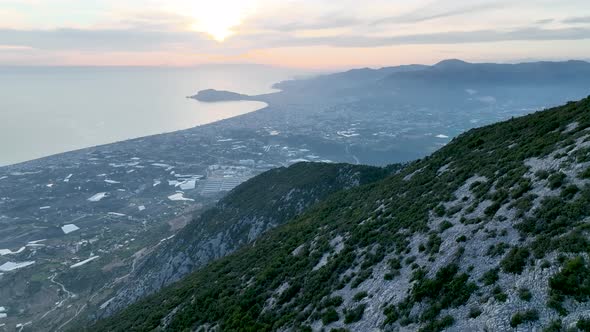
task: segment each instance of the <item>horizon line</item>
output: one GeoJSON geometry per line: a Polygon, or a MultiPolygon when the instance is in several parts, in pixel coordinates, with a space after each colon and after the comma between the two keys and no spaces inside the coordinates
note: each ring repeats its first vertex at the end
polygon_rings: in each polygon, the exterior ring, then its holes
{"type": "Polygon", "coordinates": [[[385,65],[365,66],[353,66],[355,65],[336,67],[298,67],[274,64],[238,62],[234,63],[208,63],[189,65],[168,65],[164,64],[150,65],[116,64],[109,65],[99,64],[33,64],[29,65],[19,64],[0,64],[0,69],[29,68],[49,69],[50,68],[95,68],[97,69],[104,68],[125,69],[123,68],[134,69],[194,69],[206,67],[227,66],[241,66],[264,67],[280,69],[316,71],[326,71],[364,69],[379,69],[403,66],[434,66],[446,61],[460,61],[469,64],[499,64],[512,65],[532,63],[556,63],[579,62],[590,63],[590,59],[577,58],[559,59],[518,59],[511,61],[469,61],[458,58],[446,58],[430,63],[405,63],[385,65]]]}

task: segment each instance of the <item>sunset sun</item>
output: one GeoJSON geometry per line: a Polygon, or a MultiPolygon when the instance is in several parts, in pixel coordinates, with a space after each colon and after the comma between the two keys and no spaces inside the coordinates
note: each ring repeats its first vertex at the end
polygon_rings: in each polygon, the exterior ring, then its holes
{"type": "Polygon", "coordinates": [[[199,32],[203,32],[209,35],[218,42],[222,42],[232,35],[236,33],[235,29],[241,24],[245,16],[253,10],[253,1],[237,1],[228,0],[222,1],[203,3],[194,8],[191,16],[195,19],[191,29],[199,32]]]}

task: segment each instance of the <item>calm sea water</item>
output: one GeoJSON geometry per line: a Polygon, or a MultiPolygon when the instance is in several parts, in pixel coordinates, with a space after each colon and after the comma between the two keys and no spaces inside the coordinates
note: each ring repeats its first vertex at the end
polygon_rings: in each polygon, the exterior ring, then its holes
{"type": "Polygon", "coordinates": [[[224,89],[249,94],[270,93],[272,84],[302,74],[293,70],[260,66],[240,65],[223,65],[191,68],[0,68],[0,165],[10,164],[81,148],[149,135],[189,128],[250,112],[265,107],[261,102],[235,102],[207,104],[184,98],[206,88],[224,89]]]}

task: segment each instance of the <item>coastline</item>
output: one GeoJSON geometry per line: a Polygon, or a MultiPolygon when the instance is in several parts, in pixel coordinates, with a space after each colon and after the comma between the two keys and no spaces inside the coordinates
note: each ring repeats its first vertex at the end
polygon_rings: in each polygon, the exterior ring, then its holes
{"type": "Polygon", "coordinates": [[[186,96],[211,87],[243,92],[249,94],[277,93],[274,84],[292,78],[296,73],[280,69],[243,66],[238,68],[191,68],[184,70],[154,69],[126,71],[122,74],[115,70],[103,72],[83,68],[74,70],[68,69],[51,68],[38,71],[33,69],[19,69],[0,79],[0,83],[11,83],[0,101],[0,107],[6,110],[0,117],[3,129],[0,135],[0,168],[67,152],[144,137],[184,130],[208,124],[262,109],[270,105],[262,101],[239,101],[213,105],[185,99],[186,96]],[[36,96],[28,99],[11,98],[25,93],[36,96]],[[58,74],[61,78],[58,83],[53,81],[58,74]]]}
{"type": "MultiPolygon", "coordinates": [[[[98,144],[50,154],[35,158],[4,165],[0,164],[0,170],[24,169],[28,166],[33,167],[39,167],[38,163],[40,163],[69,154],[75,154],[82,153],[89,150],[107,147],[150,138],[159,136],[168,135],[180,134],[184,132],[207,126],[225,122],[227,120],[239,118],[245,115],[265,110],[270,107],[269,103],[257,100],[244,100],[242,101],[226,101],[214,102],[218,104],[230,103],[234,104],[239,103],[260,103],[262,105],[254,110],[245,112],[213,121],[175,130],[148,134],[141,136],[127,138],[98,144]]],[[[200,102],[202,101],[192,100],[194,102],[200,102]]]]}

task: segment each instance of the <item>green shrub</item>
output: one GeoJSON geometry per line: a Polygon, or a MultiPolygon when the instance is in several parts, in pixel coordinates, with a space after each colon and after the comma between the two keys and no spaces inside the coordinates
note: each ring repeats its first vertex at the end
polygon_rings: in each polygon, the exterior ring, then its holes
{"type": "Polygon", "coordinates": [[[587,185],[581,191],[575,200],[567,201],[560,197],[549,197],[542,200],[541,205],[534,213],[534,218],[530,218],[521,223],[516,225],[516,228],[524,234],[548,235],[553,236],[556,234],[565,233],[572,230],[575,226],[581,223],[586,217],[590,215],[590,189],[587,185]]]}
{"type": "Polygon", "coordinates": [[[504,302],[506,301],[508,297],[506,293],[504,293],[502,289],[498,286],[492,290],[493,295],[496,300],[500,302],[504,302]]]}
{"type": "Polygon", "coordinates": [[[511,195],[512,199],[517,199],[521,197],[526,193],[532,189],[532,185],[530,180],[525,178],[524,178],[519,181],[519,185],[510,192],[510,197],[511,195]]]}
{"type": "Polygon", "coordinates": [[[437,332],[442,331],[447,328],[453,325],[455,321],[454,317],[447,315],[439,320],[435,320],[430,322],[418,331],[421,332],[437,332]]]}
{"type": "Polygon", "coordinates": [[[459,269],[457,265],[452,264],[439,270],[436,274],[434,279],[421,278],[413,287],[411,293],[412,300],[419,302],[423,300],[429,300],[430,306],[424,310],[421,318],[424,320],[430,320],[436,317],[441,310],[446,308],[459,306],[463,304],[469,299],[471,295],[478,287],[474,284],[468,282],[469,276],[466,274],[458,274],[459,269]]]}
{"type": "Polygon", "coordinates": [[[560,188],[564,183],[567,177],[564,173],[560,172],[556,172],[549,176],[548,181],[548,187],[553,190],[560,188]]]}
{"type": "Polygon", "coordinates": [[[334,296],[336,297],[330,297],[326,299],[320,304],[320,308],[335,307],[339,307],[343,302],[343,301],[342,297],[338,296],[334,296]]]}
{"type": "Polygon", "coordinates": [[[523,271],[530,253],[527,248],[513,248],[504,258],[500,263],[504,271],[504,272],[508,273],[521,274],[523,271]]]}
{"type": "Polygon", "coordinates": [[[502,204],[499,202],[494,202],[484,210],[484,214],[489,217],[493,217],[501,207],[502,204]]]}
{"type": "Polygon", "coordinates": [[[503,242],[498,243],[490,245],[488,248],[486,255],[493,257],[499,256],[504,254],[506,250],[510,247],[509,245],[503,242]]]}
{"type": "Polygon", "coordinates": [[[563,189],[560,195],[560,197],[566,200],[570,200],[574,198],[575,195],[579,192],[579,188],[575,185],[572,184],[563,189]]]}
{"type": "Polygon", "coordinates": [[[434,233],[430,235],[426,244],[426,253],[432,255],[436,254],[439,252],[441,244],[442,244],[442,240],[438,235],[434,233]]]}
{"type": "Polygon", "coordinates": [[[357,287],[363,282],[368,279],[372,276],[372,268],[367,268],[369,269],[361,270],[357,276],[351,283],[351,288],[353,289],[357,287]]]}
{"type": "Polygon", "coordinates": [[[520,299],[528,302],[529,301],[532,299],[532,294],[529,289],[525,288],[520,288],[518,292],[518,294],[520,299]]]}
{"type": "Polygon", "coordinates": [[[344,315],[345,316],[344,323],[348,324],[360,321],[362,319],[364,311],[366,307],[366,304],[361,304],[350,310],[345,310],[344,315]]]}
{"type": "Polygon", "coordinates": [[[563,236],[558,238],[551,241],[550,249],[556,249],[562,252],[573,253],[579,253],[590,252],[590,242],[585,234],[580,234],[580,230],[574,229],[573,231],[563,236]]]}
{"type": "Polygon", "coordinates": [[[544,180],[548,178],[550,174],[548,171],[544,170],[540,170],[535,173],[535,175],[536,177],[541,180],[544,180]]]}
{"type": "Polygon", "coordinates": [[[339,316],[337,312],[334,307],[329,307],[322,315],[322,323],[325,325],[327,325],[333,322],[335,322],[339,320],[339,316]]]}
{"type": "MultiPolygon", "coordinates": [[[[461,205],[457,205],[450,208],[446,211],[446,215],[449,217],[451,217],[458,213],[458,212],[462,210],[462,206],[461,205]]],[[[464,197],[463,199],[465,202],[465,198],[469,199],[466,197],[464,197]]]]}
{"type": "Polygon", "coordinates": [[[441,217],[445,215],[446,209],[444,206],[445,205],[441,205],[443,204],[439,205],[435,208],[434,212],[436,216],[441,217]]]}
{"type": "Polygon", "coordinates": [[[444,220],[439,226],[439,232],[441,232],[441,233],[450,228],[453,227],[453,224],[447,220],[444,220]]]}
{"type": "Polygon", "coordinates": [[[362,291],[357,293],[353,296],[353,301],[357,302],[362,300],[363,299],[368,296],[368,293],[366,291],[362,291]]]}
{"type": "Polygon", "coordinates": [[[562,332],[563,330],[563,328],[561,320],[552,320],[549,325],[543,329],[543,332],[562,332]]]}
{"type": "Polygon", "coordinates": [[[400,270],[402,267],[400,259],[396,258],[395,258],[388,260],[389,267],[393,270],[400,270]]]}
{"type": "Polygon", "coordinates": [[[301,284],[296,282],[284,291],[279,297],[277,301],[278,304],[281,304],[289,302],[300,290],[301,288],[301,284]]]}
{"type": "Polygon", "coordinates": [[[550,299],[548,305],[563,314],[564,310],[561,304],[565,296],[569,296],[581,302],[589,301],[590,295],[590,271],[583,257],[579,256],[577,257],[565,262],[562,270],[549,279],[550,299]]]}
{"type": "Polygon", "coordinates": [[[484,273],[480,280],[486,286],[494,284],[499,280],[499,275],[498,277],[499,269],[497,268],[488,271],[484,273]]]}
{"type": "Polygon", "coordinates": [[[533,206],[534,201],[538,196],[534,194],[528,194],[524,196],[519,198],[512,203],[511,202],[510,208],[513,208],[517,210],[516,213],[516,218],[520,218],[524,217],[526,213],[530,211],[533,206]]]}
{"type": "Polygon", "coordinates": [[[590,161],[590,149],[587,147],[583,147],[585,148],[581,148],[573,153],[573,154],[576,158],[576,162],[579,163],[584,163],[590,161]]]}
{"type": "Polygon", "coordinates": [[[480,308],[476,307],[471,307],[468,316],[470,318],[476,318],[480,316],[482,312],[480,308]]]}
{"type": "Polygon", "coordinates": [[[484,229],[485,233],[487,234],[485,238],[486,239],[496,238],[497,236],[497,230],[495,229],[484,229]]]}
{"type": "Polygon", "coordinates": [[[579,173],[578,177],[582,179],[590,179],[590,167],[586,169],[580,173],[579,173]]]}
{"type": "Polygon", "coordinates": [[[588,318],[580,318],[577,323],[576,326],[578,329],[584,332],[590,332],[590,319],[588,318]]]}
{"type": "Polygon", "coordinates": [[[478,181],[475,181],[470,187],[470,189],[477,199],[479,199],[483,198],[486,193],[488,192],[491,187],[491,184],[478,181]]]}
{"type": "Polygon", "coordinates": [[[531,309],[532,310],[521,311],[523,312],[518,312],[512,316],[510,323],[511,327],[515,328],[516,327],[523,323],[529,322],[536,321],[539,319],[539,315],[537,310],[531,309]]]}
{"type": "Polygon", "coordinates": [[[565,316],[567,313],[567,311],[563,306],[564,295],[563,297],[562,295],[555,293],[551,294],[550,295],[547,302],[547,307],[551,308],[557,311],[560,315],[565,316]]]}

